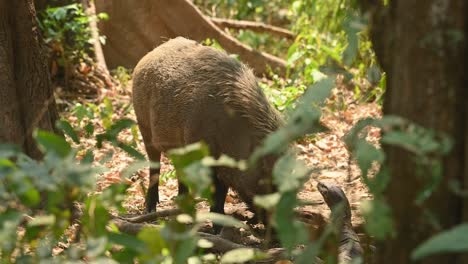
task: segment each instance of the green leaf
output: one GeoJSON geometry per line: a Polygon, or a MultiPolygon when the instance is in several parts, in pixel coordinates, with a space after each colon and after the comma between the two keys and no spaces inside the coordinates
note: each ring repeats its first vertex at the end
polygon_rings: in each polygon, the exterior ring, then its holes
{"type": "Polygon", "coordinates": [[[2,214],[0,214],[0,229],[1,229],[5,228],[2,226],[7,222],[12,222],[16,224],[20,224],[20,221],[21,223],[23,217],[23,213],[21,212],[16,211],[12,210],[7,210],[6,212],[2,212],[2,214]]]}
{"type": "Polygon", "coordinates": [[[176,216],[177,223],[178,222],[184,224],[191,224],[193,223],[193,219],[190,215],[186,214],[180,214],[176,216]]]}
{"type": "Polygon", "coordinates": [[[18,237],[17,236],[17,229],[21,222],[23,218],[23,213],[11,210],[6,210],[8,211],[0,213],[0,238],[2,242],[0,245],[0,249],[2,252],[2,258],[11,254],[15,250],[18,237]]]}
{"type": "Polygon", "coordinates": [[[106,13],[100,13],[96,16],[100,19],[98,20],[107,20],[109,19],[109,15],[106,13]]]}
{"type": "Polygon", "coordinates": [[[91,258],[95,258],[99,256],[104,254],[108,241],[108,240],[106,236],[101,236],[103,237],[93,238],[91,237],[87,239],[87,244],[86,253],[87,257],[91,258]]]}
{"type": "Polygon", "coordinates": [[[349,32],[348,39],[348,45],[343,53],[342,57],[343,63],[347,66],[351,66],[357,56],[358,52],[358,45],[359,41],[356,32],[349,32]]]}
{"type": "Polygon", "coordinates": [[[61,129],[64,133],[70,137],[75,143],[79,144],[80,142],[79,138],[76,132],[69,122],[65,120],[61,120],[57,122],[57,128],[61,129]]]}
{"type": "Polygon", "coordinates": [[[315,242],[309,244],[302,253],[298,256],[296,261],[295,262],[295,263],[300,264],[304,264],[315,263],[316,258],[318,255],[322,246],[322,240],[315,242]]]}
{"type": "Polygon", "coordinates": [[[118,147],[120,148],[133,157],[139,160],[145,160],[145,156],[136,149],[131,146],[120,142],[119,144],[118,142],[118,147]]]}
{"type": "Polygon", "coordinates": [[[209,167],[218,166],[220,166],[232,168],[236,168],[241,170],[245,170],[247,169],[247,165],[245,161],[241,160],[242,161],[237,161],[234,159],[224,154],[220,154],[222,155],[217,159],[215,159],[211,156],[205,157],[201,160],[202,165],[209,167]]]}
{"type": "Polygon", "coordinates": [[[248,228],[248,226],[233,217],[226,215],[208,212],[203,212],[205,213],[197,213],[196,217],[196,221],[200,223],[201,223],[207,220],[211,220],[213,223],[225,226],[248,228]]]}
{"type": "Polygon", "coordinates": [[[198,238],[193,237],[195,236],[191,236],[184,239],[183,239],[179,245],[178,245],[174,259],[174,263],[177,264],[183,264],[187,263],[187,259],[194,254],[198,242],[198,238]]]}
{"type": "Polygon", "coordinates": [[[50,152],[52,152],[62,157],[64,157],[68,155],[71,151],[71,147],[69,144],[64,138],[49,132],[41,130],[37,130],[35,134],[35,138],[41,148],[45,153],[50,152]]]}
{"type": "Polygon", "coordinates": [[[297,244],[301,244],[307,241],[307,232],[303,223],[295,220],[295,214],[293,208],[297,206],[296,192],[292,191],[293,192],[284,193],[281,198],[277,206],[276,210],[274,214],[274,218],[276,223],[276,229],[278,233],[278,236],[282,244],[287,250],[291,251],[297,244]]]}
{"type": "Polygon", "coordinates": [[[88,197],[85,203],[85,209],[82,211],[86,213],[83,216],[82,221],[89,230],[89,235],[97,237],[103,236],[107,233],[106,226],[108,223],[110,216],[109,212],[104,206],[101,200],[96,196],[88,197]]]}
{"type": "Polygon", "coordinates": [[[109,234],[108,232],[108,238],[110,243],[115,244],[121,245],[125,247],[133,250],[139,252],[144,248],[145,244],[140,240],[134,236],[128,235],[127,234],[110,232],[109,234]]]}
{"type": "Polygon", "coordinates": [[[160,163],[158,162],[139,161],[135,161],[128,165],[121,173],[121,177],[124,178],[129,178],[133,175],[139,170],[144,168],[145,167],[150,166],[150,168],[160,168],[160,163]]]}
{"type": "Polygon", "coordinates": [[[329,96],[331,91],[334,86],[335,82],[335,79],[331,77],[327,77],[329,78],[322,79],[315,83],[307,89],[301,100],[306,104],[310,104],[323,105],[325,101],[329,96]]]}
{"type": "Polygon", "coordinates": [[[165,240],[162,238],[161,233],[161,228],[159,227],[154,226],[152,227],[145,227],[141,230],[137,236],[137,238],[144,242],[146,246],[146,249],[150,251],[148,252],[152,255],[160,255],[163,250],[168,247],[165,240]]]}
{"type": "Polygon", "coordinates": [[[394,229],[391,214],[391,209],[384,200],[378,199],[363,202],[361,208],[363,216],[366,220],[365,224],[365,228],[368,233],[376,238],[376,239],[381,240],[393,235],[393,231],[394,229]]]}
{"type": "Polygon", "coordinates": [[[89,136],[93,135],[94,131],[94,125],[91,123],[89,123],[85,125],[84,129],[86,132],[88,136],[89,136]]]}
{"type": "Polygon", "coordinates": [[[223,255],[221,259],[221,263],[244,263],[253,260],[255,257],[255,250],[250,248],[241,248],[239,249],[235,249],[227,252],[223,255]]]}
{"type": "Polygon", "coordinates": [[[59,21],[64,19],[65,18],[67,14],[67,10],[64,8],[56,8],[53,13],[53,17],[57,20],[59,20],[59,21]]]}
{"type": "Polygon", "coordinates": [[[45,215],[41,216],[37,216],[35,217],[30,221],[28,223],[28,227],[39,226],[50,226],[54,224],[56,220],[55,216],[53,215],[45,215]]]}
{"type": "Polygon", "coordinates": [[[249,165],[252,166],[263,156],[274,153],[278,153],[286,150],[288,146],[288,142],[293,140],[292,133],[288,133],[287,129],[281,129],[269,135],[268,135],[261,146],[256,148],[254,152],[251,156],[249,160],[249,165]]]}
{"type": "Polygon", "coordinates": [[[15,156],[21,153],[21,148],[15,144],[3,143],[1,144],[0,145],[0,159],[4,159],[3,158],[7,159],[15,156]]]}
{"type": "Polygon", "coordinates": [[[363,139],[359,139],[355,145],[354,156],[356,157],[358,165],[361,170],[363,178],[367,180],[368,171],[372,166],[373,162],[383,163],[385,156],[382,150],[378,149],[374,146],[363,139]]]}
{"type": "Polygon", "coordinates": [[[344,30],[347,36],[348,44],[343,54],[343,59],[342,57],[343,63],[347,66],[351,66],[358,54],[359,42],[358,33],[365,29],[367,26],[367,22],[364,18],[356,16],[351,16],[344,22],[344,30]]]}
{"type": "Polygon", "coordinates": [[[206,249],[212,248],[215,245],[210,241],[202,238],[198,240],[197,245],[198,247],[206,249]]]}
{"type": "Polygon", "coordinates": [[[110,127],[106,132],[106,133],[109,137],[108,141],[109,140],[115,140],[117,136],[121,131],[125,129],[130,128],[134,125],[135,125],[135,121],[134,121],[130,119],[119,119],[121,120],[117,120],[114,124],[113,123],[110,127]]]}
{"type": "Polygon", "coordinates": [[[294,63],[296,61],[302,57],[307,52],[303,51],[298,51],[294,52],[291,56],[289,56],[287,60],[287,64],[288,66],[292,66],[294,63]]]}
{"type": "Polygon", "coordinates": [[[11,184],[11,186],[16,193],[17,193],[20,198],[22,203],[27,206],[29,207],[33,207],[39,204],[41,199],[39,191],[33,185],[29,180],[24,180],[24,181],[11,184]]]}
{"type": "Polygon", "coordinates": [[[468,252],[468,224],[461,224],[459,225],[435,235],[420,245],[413,251],[411,255],[411,259],[415,261],[422,259],[422,258],[436,254],[451,253],[459,253],[468,252]]]}
{"type": "Polygon", "coordinates": [[[261,146],[256,149],[249,159],[249,164],[255,164],[259,158],[268,154],[284,152],[288,147],[290,142],[308,133],[312,133],[324,131],[325,129],[319,122],[321,112],[319,107],[323,105],[330,94],[335,82],[335,78],[325,78],[327,79],[322,79],[308,88],[300,99],[297,106],[291,115],[286,126],[268,135],[261,146]]]}
{"type": "Polygon", "coordinates": [[[209,155],[209,150],[206,144],[201,142],[197,142],[186,146],[182,148],[173,149],[168,152],[169,157],[173,163],[176,170],[181,171],[187,166],[193,162],[200,160],[209,155]]]}
{"type": "Polygon", "coordinates": [[[265,209],[270,210],[276,207],[281,197],[281,194],[279,193],[271,193],[273,194],[261,195],[256,195],[254,198],[254,204],[255,204],[265,209]]]}
{"type": "MultiPolygon", "coordinates": [[[[3,179],[9,173],[15,171],[16,167],[16,165],[12,160],[8,159],[0,159],[0,179],[3,179]]],[[[2,187],[4,187],[3,185],[2,187]]]]}
{"type": "Polygon", "coordinates": [[[90,262],[90,263],[97,264],[118,264],[120,263],[115,260],[111,258],[107,257],[100,257],[96,259],[90,262]]]}
{"type": "Polygon", "coordinates": [[[292,191],[296,191],[302,187],[304,181],[308,178],[310,170],[307,167],[303,161],[297,159],[296,156],[291,153],[282,156],[275,164],[273,170],[273,180],[278,189],[282,193],[292,191]]]}
{"type": "Polygon", "coordinates": [[[195,161],[183,169],[180,175],[180,180],[185,183],[189,187],[190,187],[195,196],[200,196],[204,198],[210,198],[210,194],[209,189],[212,183],[212,171],[210,167],[205,166],[200,163],[202,162],[195,161]]]}
{"type": "Polygon", "coordinates": [[[92,150],[87,150],[85,155],[84,156],[81,161],[82,164],[91,164],[94,160],[94,155],[92,150]]]}
{"type": "Polygon", "coordinates": [[[369,69],[367,74],[367,78],[372,85],[376,85],[381,81],[382,75],[382,74],[378,66],[374,65],[372,65],[369,69]]]}

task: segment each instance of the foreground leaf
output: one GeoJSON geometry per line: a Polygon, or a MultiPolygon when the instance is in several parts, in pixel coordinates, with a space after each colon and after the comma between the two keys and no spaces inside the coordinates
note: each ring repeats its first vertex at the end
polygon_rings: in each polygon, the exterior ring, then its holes
{"type": "Polygon", "coordinates": [[[65,157],[69,154],[71,150],[71,146],[69,144],[64,138],[49,132],[41,130],[38,130],[35,134],[36,141],[40,144],[39,145],[44,152],[53,152],[57,154],[61,157],[65,157]]]}
{"type": "Polygon", "coordinates": [[[239,227],[248,228],[245,224],[238,220],[233,217],[216,213],[206,212],[208,213],[198,213],[196,218],[197,222],[202,222],[207,220],[211,220],[213,223],[225,226],[239,227]]]}
{"type": "Polygon", "coordinates": [[[241,248],[239,249],[235,249],[225,253],[221,259],[221,263],[244,263],[254,259],[255,257],[255,250],[253,249],[245,248],[241,248]]]}
{"type": "Polygon", "coordinates": [[[419,260],[425,257],[436,254],[447,253],[455,253],[468,252],[468,224],[462,224],[446,231],[440,233],[432,237],[428,240],[419,246],[412,252],[411,259],[414,260],[419,260]]]}

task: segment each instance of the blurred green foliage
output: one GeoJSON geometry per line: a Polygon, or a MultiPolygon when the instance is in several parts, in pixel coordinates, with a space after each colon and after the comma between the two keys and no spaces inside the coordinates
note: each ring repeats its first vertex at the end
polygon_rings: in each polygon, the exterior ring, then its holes
{"type": "MultiPolygon", "coordinates": [[[[91,17],[86,14],[85,13],[81,4],[75,3],[57,7],[49,7],[38,14],[38,20],[41,31],[43,32],[45,41],[56,57],[59,57],[58,61],[60,66],[69,61],[76,62],[83,58],[92,51],[93,41],[89,27],[89,23],[91,20],[102,19],[107,19],[107,15],[103,13],[99,14],[95,17],[91,17]]],[[[104,43],[106,39],[103,37],[99,40],[104,43]]]]}
{"type": "MultiPolygon", "coordinates": [[[[212,245],[196,233],[207,218],[217,224],[248,227],[229,216],[196,213],[195,204],[197,196],[211,200],[212,187],[210,167],[227,166],[245,170],[246,163],[223,156],[217,160],[210,157],[208,148],[202,142],[171,151],[169,155],[181,179],[192,191],[177,198],[177,203],[182,212],[176,219],[160,222],[156,225],[145,228],[135,237],[119,232],[110,212],[124,212],[122,204],[127,186],[122,184],[112,185],[99,193],[95,191],[95,180],[106,169],[95,162],[92,150],[81,144],[82,138],[94,138],[97,149],[107,142],[125,151],[137,161],[122,176],[127,176],[147,163],[134,142],[124,142],[118,136],[123,129],[131,129],[137,139],[134,121],[126,119],[115,120],[115,107],[106,99],[102,105],[78,104],[71,110],[78,120],[76,128],[63,119],[57,125],[70,140],[44,131],[37,131],[34,136],[44,154],[44,160],[35,161],[21,153],[18,147],[0,144],[0,237],[3,242],[0,248],[1,263],[71,263],[83,261],[91,263],[215,263],[219,261],[216,256],[204,252],[212,245]],[[100,118],[105,131],[98,132],[93,123],[94,118],[100,118]]],[[[286,80],[272,74],[272,81],[261,84],[267,95],[278,109],[286,111],[288,118],[285,126],[268,136],[247,162],[252,166],[261,156],[273,154],[281,155],[273,170],[273,181],[278,191],[272,194],[256,197],[255,203],[269,212],[270,220],[281,244],[296,263],[309,263],[320,255],[327,240],[331,238],[335,228],[329,225],[316,241],[309,240],[307,227],[294,217],[294,209],[298,204],[297,193],[314,170],[295,158],[295,151],[289,144],[302,136],[327,130],[320,123],[322,109],[334,86],[337,73],[345,76],[350,81],[366,77],[375,96],[364,90],[360,95],[364,100],[380,98],[385,89],[384,75],[379,71],[366,34],[366,19],[359,14],[355,1],[347,0],[248,1],[213,0],[201,2],[195,1],[216,16],[264,21],[290,28],[298,35],[285,56],[292,67],[286,80]],[[284,10],[286,19],[273,22],[284,10]]],[[[429,198],[439,185],[442,176],[441,159],[451,148],[451,142],[446,136],[423,128],[399,117],[385,117],[381,119],[368,119],[358,122],[347,136],[345,140],[362,173],[362,178],[375,198],[362,209],[366,220],[366,232],[378,239],[384,239],[393,234],[392,213],[383,196],[391,172],[385,165],[385,152],[366,141],[366,129],[370,126],[386,129],[381,143],[400,147],[414,154],[415,166],[422,167],[420,176],[427,184],[418,194],[419,203],[429,198]],[[376,165],[381,167],[374,176],[368,175],[376,165]]],[[[76,5],[60,9],[48,9],[46,17],[54,20],[41,24],[50,27],[50,37],[66,42],[66,34],[52,25],[73,18],[66,26],[83,33],[83,40],[77,47],[86,48],[87,44],[82,11],[76,5]]],[[[461,239],[456,230],[466,230],[464,225],[453,231],[442,234],[415,251],[413,258],[417,259],[435,252],[448,252],[467,248],[452,246],[461,239]]],[[[257,249],[238,249],[225,254],[220,260],[225,263],[254,260],[263,257],[257,249]]],[[[252,33],[239,32],[241,39],[263,45],[277,43],[252,33]]]]}
{"type": "Polygon", "coordinates": [[[273,72],[270,77],[271,81],[264,82],[262,86],[266,91],[268,96],[278,109],[282,111],[293,106],[294,101],[304,92],[306,87],[327,75],[345,75],[345,84],[354,88],[355,100],[359,102],[371,102],[375,101],[381,104],[385,87],[385,80],[376,60],[367,32],[367,18],[360,14],[356,0],[293,0],[287,1],[245,0],[241,1],[221,0],[211,0],[207,1],[194,1],[206,15],[224,18],[258,21],[292,30],[296,36],[294,40],[289,40],[264,33],[259,34],[247,30],[229,31],[241,41],[256,49],[278,56],[286,60],[291,69],[286,79],[278,78],[273,72]]]}

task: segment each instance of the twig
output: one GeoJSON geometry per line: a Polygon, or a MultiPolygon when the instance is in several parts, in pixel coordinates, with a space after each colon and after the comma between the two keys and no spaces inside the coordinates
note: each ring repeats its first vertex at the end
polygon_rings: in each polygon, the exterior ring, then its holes
{"type": "MultiPolygon", "coordinates": [[[[148,213],[146,214],[133,217],[119,217],[119,218],[132,223],[140,223],[153,221],[159,219],[157,218],[166,217],[172,216],[183,213],[179,209],[175,208],[176,209],[168,209],[160,211],[148,213]]],[[[195,203],[199,203],[202,202],[207,201],[207,199],[201,198],[195,198],[195,203]]]]}

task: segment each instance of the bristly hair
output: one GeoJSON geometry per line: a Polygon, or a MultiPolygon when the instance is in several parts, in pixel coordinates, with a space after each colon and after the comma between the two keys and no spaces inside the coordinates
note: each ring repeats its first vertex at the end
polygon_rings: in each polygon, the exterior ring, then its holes
{"type": "Polygon", "coordinates": [[[257,80],[252,71],[249,67],[239,62],[235,59],[229,56],[224,52],[212,49],[200,49],[200,53],[205,53],[202,57],[206,59],[200,69],[212,73],[219,73],[224,76],[215,76],[211,73],[211,78],[205,81],[206,85],[214,85],[217,87],[223,87],[223,89],[217,89],[219,95],[224,99],[224,103],[241,116],[247,119],[249,123],[253,126],[258,134],[259,139],[263,139],[268,134],[283,126],[284,122],[278,111],[272,106],[259,86],[257,80]]]}

